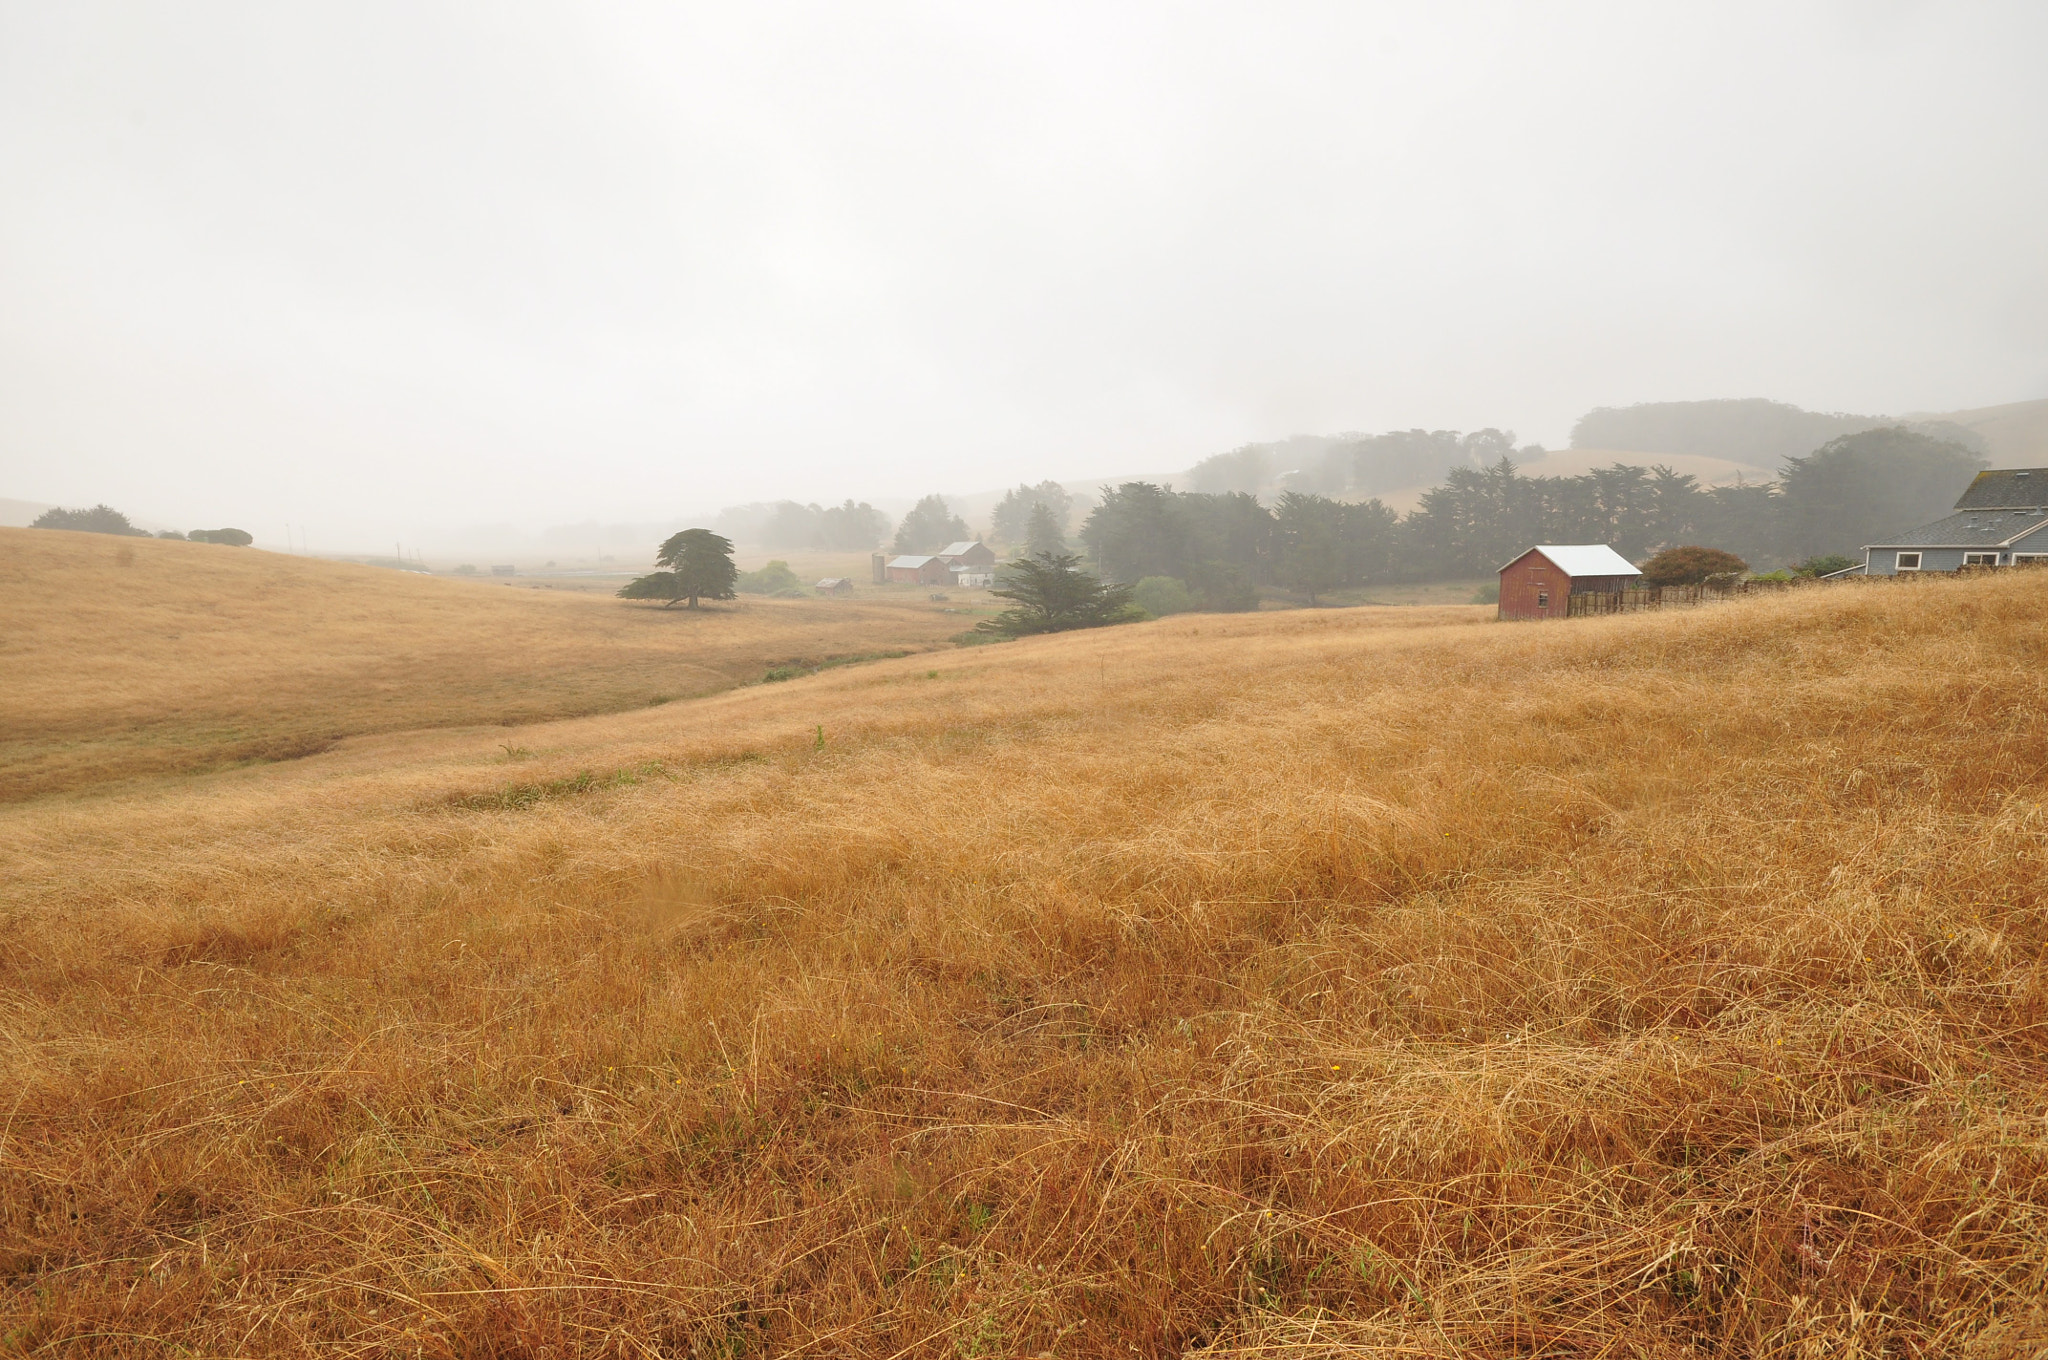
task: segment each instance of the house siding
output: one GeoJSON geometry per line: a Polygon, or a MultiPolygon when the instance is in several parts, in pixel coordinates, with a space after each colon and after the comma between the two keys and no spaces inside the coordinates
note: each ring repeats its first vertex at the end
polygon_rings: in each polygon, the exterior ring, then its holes
{"type": "MultiPolygon", "coordinates": [[[[1897,560],[1901,552],[1921,554],[1920,572],[1953,572],[1964,566],[1966,554],[1992,551],[1996,545],[1987,544],[1976,547],[1928,547],[1870,548],[1867,553],[1867,575],[1899,575],[1897,560]]],[[[2048,553],[2048,523],[2015,539],[2007,546],[1999,549],[2001,565],[2010,565],[2013,554],[2048,553]]]]}

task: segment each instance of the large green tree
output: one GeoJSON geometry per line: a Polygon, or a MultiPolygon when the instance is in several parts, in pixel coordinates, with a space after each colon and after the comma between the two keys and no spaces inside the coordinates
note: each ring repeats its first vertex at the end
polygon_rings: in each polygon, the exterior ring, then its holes
{"type": "Polygon", "coordinates": [[[732,559],[733,545],[730,540],[707,529],[695,528],[677,532],[661,544],[655,562],[666,569],[637,579],[618,592],[622,599],[664,599],[668,605],[686,601],[689,608],[698,608],[700,599],[733,600],[738,572],[732,559]]]}
{"type": "Polygon", "coordinates": [[[1348,583],[1349,576],[1344,527],[1344,505],[1320,496],[1286,492],[1280,496],[1274,515],[1278,548],[1278,573],[1281,583],[1307,595],[1311,606],[1316,605],[1318,595],[1348,583]]]}
{"type": "Polygon", "coordinates": [[[1002,583],[991,593],[1014,602],[1011,608],[977,625],[978,632],[1010,637],[1100,626],[1135,620],[1143,615],[1132,603],[1132,586],[1108,584],[1078,567],[1079,557],[1069,554],[1043,553],[1012,562],[1004,568],[1002,583]]]}
{"type": "Polygon", "coordinates": [[[1807,456],[1787,460],[1782,472],[1783,557],[1791,561],[1818,553],[1849,554],[1947,514],[1985,462],[1965,446],[1899,426],[1863,431],[1832,440],[1807,456]]]}

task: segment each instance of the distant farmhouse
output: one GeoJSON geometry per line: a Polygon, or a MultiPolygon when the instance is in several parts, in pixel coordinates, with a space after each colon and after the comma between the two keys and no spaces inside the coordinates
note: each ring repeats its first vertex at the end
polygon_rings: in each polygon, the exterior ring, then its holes
{"type": "Polygon", "coordinates": [[[1569,617],[1569,597],[1574,594],[1613,593],[1635,585],[1642,573],[1608,545],[1539,545],[1530,549],[1499,569],[1499,602],[1496,616],[1502,620],[1534,620],[1569,617]]]}
{"type": "Polygon", "coordinates": [[[836,596],[851,595],[854,591],[854,582],[851,578],[827,577],[816,582],[814,587],[821,595],[836,596]]]}
{"type": "Polygon", "coordinates": [[[1892,575],[1922,571],[1953,571],[1966,566],[2005,566],[2048,561],[2048,468],[1991,470],[1979,473],[1955,505],[1956,513],[1898,536],[1893,542],[1864,546],[1864,563],[1837,575],[1892,575]]]}
{"type": "Polygon", "coordinates": [[[952,576],[952,583],[963,588],[985,588],[993,585],[995,556],[992,550],[983,542],[977,540],[958,542],[948,545],[937,555],[947,562],[952,576]]]}
{"type": "Polygon", "coordinates": [[[938,553],[927,555],[901,555],[881,564],[882,574],[879,579],[891,583],[950,585],[958,583],[962,573],[985,574],[993,572],[994,552],[979,540],[951,543],[938,553]]]}

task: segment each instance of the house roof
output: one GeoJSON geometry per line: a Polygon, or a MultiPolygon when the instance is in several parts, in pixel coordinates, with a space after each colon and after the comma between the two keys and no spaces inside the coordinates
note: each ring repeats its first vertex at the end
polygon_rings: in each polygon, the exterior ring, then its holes
{"type": "Polygon", "coordinates": [[[936,555],[906,555],[897,557],[885,564],[891,568],[916,569],[937,560],[936,555]]]}
{"type": "Polygon", "coordinates": [[[2005,469],[1980,472],[1956,503],[1956,510],[1974,510],[2048,507],[2048,468],[2005,469]]]}
{"type": "Polygon", "coordinates": [[[816,582],[814,588],[833,588],[842,584],[850,584],[850,578],[843,578],[830,577],[823,578],[816,582]]]}
{"type": "Polygon", "coordinates": [[[980,545],[979,540],[953,542],[943,548],[935,555],[943,557],[952,557],[962,555],[980,545]]]}
{"type": "MultiPolygon", "coordinates": [[[[1589,545],[1538,545],[1530,550],[1540,553],[1568,577],[1616,576],[1639,576],[1641,572],[1607,544],[1589,545]]],[[[1513,560],[1519,561],[1527,552],[1513,560]]]]}
{"type": "Polygon", "coordinates": [[[2003,546],[2048,524],[2048,514],[2040,510],[2000,510],[1963,511],[1911,530],[1891,540],[1866,546],[1875,548],[1924,547],[1984,548],[2003,546]]]}

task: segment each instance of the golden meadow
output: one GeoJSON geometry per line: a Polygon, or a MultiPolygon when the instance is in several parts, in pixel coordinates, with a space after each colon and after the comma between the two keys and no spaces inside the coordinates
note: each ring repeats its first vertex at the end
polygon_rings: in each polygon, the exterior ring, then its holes
{"type": "Polygon", "coordinates": [[[0,1355],[847,1356],[2035,1356],[2048,1341],[2047,919],[2048,640],[2038,576],[1818,589],[1690,611],[1512,627],[1473,607],[1209,615],[962,650],[940,647],[960,621],[891,601],[769,602],[699,614],[153,542],[3,532],[6,797],[0,808],[0,1355]],[[777,654],[868,654],[889,642],[919,653],[771,684],[736,684],[777,654]]]}

